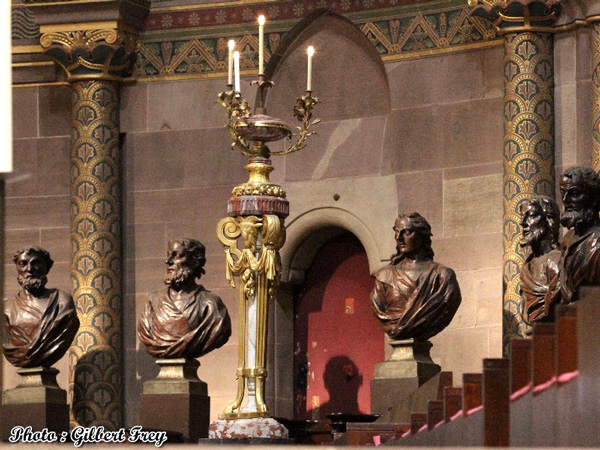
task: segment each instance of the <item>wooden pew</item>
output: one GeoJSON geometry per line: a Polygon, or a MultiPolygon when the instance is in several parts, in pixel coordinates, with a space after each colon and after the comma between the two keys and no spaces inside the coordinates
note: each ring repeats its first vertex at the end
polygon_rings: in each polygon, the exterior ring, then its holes
{"type": "Polygon", "coordinates": [[[455,416],[459,411],[462,411],[463,407],[462,401],[463,391],[462,387],[445,387],[444,392],[444,419],[445,423],[450,422],[451,418],[455,416]]]}
{"type": "Polygon", "coordinates": [[[510,375],[509,360],[504,358],[486,358],[483,362],[483,387],[482,391],[483,401],[484,425],[484,446],[504,447],[509,445],[510,429],[510,375]]]}
{"type": "Polygon", "coordinates": [[[444,404],[443,400],[429,400],[427,408],[427,429],[430,430],[434,428],[438,423],[443,422],[444,418],[443,408],[444,404]]]}

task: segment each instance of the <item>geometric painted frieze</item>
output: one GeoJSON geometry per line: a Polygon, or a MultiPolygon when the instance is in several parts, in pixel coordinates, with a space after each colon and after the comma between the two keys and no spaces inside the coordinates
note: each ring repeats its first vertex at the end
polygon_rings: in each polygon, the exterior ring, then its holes
{"type": "Polygon", "coordinates": [[[393,0],[346,1],[282,1],[275,5],[249,5],[241,7],[223,7],[206,10],[172,11],[151,13],[147,18],[145,31],[141,33],[138,51],[132,77],[141,78],[217,72],[225,73],[227,69],[227,39],[234,38],[240,51],[241,69],[255,69],[258,65],[258,36],[253,34],[255,21],[259,14],[264,14],[271,20],[265,38],[265,60],[268,61],[289,30],[302,19],[320,9],[325,8],[348,18],[360,29],[377,50],[383,59],[394,59],[415,56],[440,49],[449,50],[496,40],[496,32],[486,21],[471,17],[469,8],[461,1],[423,3],[417,7],[397,7],[398,2],[393,0]],[[223,33],[217,25],[227,26],[230,20],[238,24],[240,20],[247,22],[248,33],[241,34],[233,32],[223,33]],[[211,28],[194,28],[203,26],[211,28]]]}
{"type": "MultiPolygon", "coordinates": [[[[263,13],[268,21],[265,39],[265,60],[268,61],[289,31],[302,20],[326,11],[343,16],[363,32],[384,60],[418,57],[438,52],[462,51],[468,48],[500,44],[494,27],[486,21],[472,16],[465,0],[284,0],[276,2],[234,2],[230,3],[165,6],[153,8],[145,20],[135,52],[134,69],[129,78],[157,79],[183,75],[200,76],[208,73],[224,77],[227,71],[227,39],[234,38],[240,51],[241,70],[255,69],[258,65],[258,38],[255,20],[263,13]]],[[[54,46],[45,51],[63,65],[75,67],[75,58],[86,56],[54,46]]],[[[113,63],[126,65],[130,54],[120,48],[113,58],[113,63]]],[[[88,65],[71,69],[76,74],[91,74],[88,65]]],[[[32,15],[24,6],[15,8],[24,12],[18,16],[28,17],[32,15]]],[[[104,48],[108,54],[110,49],[99,41],[99,55],[104,48]]],[[[90,114],[85,106],[76,114],[90,114]]],[[[13,19],[13,28],[20,25],[25,19],[18,23],[13,19]]],[[[116,68],[109,73],[121,76],[116,68]]],[[[99,60],[92,65],[104,64],[99,60]]],[[[102,99],[94,99],[99,105],[102,99]]]]}

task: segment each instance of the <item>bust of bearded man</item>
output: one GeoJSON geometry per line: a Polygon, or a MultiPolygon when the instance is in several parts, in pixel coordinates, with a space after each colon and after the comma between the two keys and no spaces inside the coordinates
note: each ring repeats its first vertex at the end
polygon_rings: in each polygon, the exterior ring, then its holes
{"type": "Polygon", "coordinates": [[[227,342],[231,334],[231,321],[227,310],[221,299],[196,282],[204,273],[205,246],[195,239],[183,239],[170,242],[167,254],[167,273],[165,279],[166,288],[152,293],[148,296],[148,301],[138,323],[138,336],[150,355],[157,358],[173,359],[178,358],[194,359],[222,346],[227,342]]]}
{"type": "MultiPolygon", "coordinates": [[[[521,206],[521,214],[522,238],[520,242],[520,247],[529,247],[531,252],[522,267],[520,288],[521,298],[521,315],[526,325],[533,325],[534,322],[547,320],[549,312],[547,306],[551,301],[553,294],[552,288],[558,281],[561,253],[558,247],[560,213],[558,206],[554,200],[543,196],[539,196],[523,202],[521,206]]],[[[532,333],[532,328],[525,329],[527,334],[532,333]]]]}
{"type": "Polygon", "coordinates": [[[563,173],[560,184],[560,191],[564,210],[561,216],[561,224],[569,230],[562,239],[562,257],[560,263],[560,273],[555,302],[570,303],[579,300],[579,287],[584,286],[600,286],[600,177],[593,169],[585,167],[572,167],[563,173]]]}
{"type": "Polygon", "coordinates": [[[33,246],[21,249],[15,253],[13,258],[18,274],[17,279],[22,288],[16,296],[6,302],[4,306],[4,355],[11,364],[19,368],[50,367],[64,356],[79,328],[79,322],[71,295],[56,289],[46,289],[47,276],[53,265],[53,260],[45,249],[33,246]]]}

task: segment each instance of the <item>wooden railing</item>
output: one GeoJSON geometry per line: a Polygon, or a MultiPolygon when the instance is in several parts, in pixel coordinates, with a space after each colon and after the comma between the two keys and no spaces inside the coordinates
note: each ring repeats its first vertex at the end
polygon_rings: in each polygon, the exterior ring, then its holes
{"type": "Polygon", "coordinates": [[[444,386],[437,399],[429,401],[426,411],[414,411],[411,416],[411,423],[401,424],[380,423],[347,425],[347,438],[342,441],[349,445],[450,446],[600,446],[600,288],[583,288],[577,305],[566,305],[558,308],[555,323],[535,324],[532,339],[517,339],[512,341],[508,358],[484,358],[482,374],[464,374],[461,387],[444,386]]]}

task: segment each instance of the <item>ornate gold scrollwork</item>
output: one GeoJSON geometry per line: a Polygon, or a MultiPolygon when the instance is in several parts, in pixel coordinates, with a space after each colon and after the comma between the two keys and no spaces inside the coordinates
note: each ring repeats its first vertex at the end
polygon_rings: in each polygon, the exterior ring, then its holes
{"type": "MultiPolygon", "coordinates": [[[[218,94],[218,104],[225,108],[228,116],[227,127],[232,140],[231,149],[239,148],[242,154],[249,157],[260,156],[266,147],[263,142],[258,141],[252,146],[239,135],[236,125],[244,124],[244,119],[248,119],[252,116],[248,103],[242,97],[240,93],[230,90],[218,94]]],[[[289,144],[285,150],[269,152],[269,154],[281,156],[301,150],[306,147],[306,142],[307,138],[316,132],[309,131],[310,127],[319,123],[322,119],[316,119],[312,120],[312,108],[319,103],[318,97],[313,97],[307,90],[307,95],[298,98],[293,111],[294,116],[301,122],[301,126],[296,127],[299,132],[290,135],[286,139],[289,144]]],[[[288,126],[280,122],[279,126],[287,128],[288,126]]],[[[268,127],[274,127],[274,123],[269,123],[268,127]]],[[[254,124],[259,127],[259,121],[254,124]]],[[[289,134],[289,130],[284,134],[289,134]]]]}
{"type": "Polygon", "coordinates": [[[279,252],[285,241],[285,230],[283,219],[275,215],[266,214],[261,217],[253,216],[228,217],[221,220],[217,228],[218,239],[225,246],[226,258],[226,277],[232,287],[236,286],[233,278],[238,275],[242,280],[239,288],[240,316],[240,336],[247,336],[247,309],[251,302],[256,301],[256,339],[254,367],[247,367],[247,344],[245,338],[240,342],[238,368],[236,373],[238,385],[236,397],[225,409],[221,417],[229,418],[234,417],[268,417],[270,413],[264,399],[264,381],[267,375],[265,358],[266,344],[268,302],[274,300],[274,287],[278,281],[281,268],[279,252]],[[253,379],[255,383],[256,410],[248,413],[239,410],[244,397],[247,378],[253,379]],[[238,240],[241,244],[241,250],[238,246],[238,240]]]}
{"type": "Polygon", "coordinates": [[[138,36],[133,30],[116,22],[104,22],[84,23],[80,24],[81,29],[71,29],[72,26],[64,25],[64,30],[56,26],[42,27],[41,31],[40,44],[45,53],[64,69],[70,81],[99,78],[108,80],[119,81],[132,65],[134,54],[138,44],[138,36]]]}
{"type": "Polygon", "coordinates": [[[273,184],[260,184],[246,183],[241,185],[240,185],[233,188],[232,193],[233,196],[254,195],[263,195],[275,197],[286,198],[286,192],[280,186],[273,184]]]}
{"type": "Polygon", "coordinates": [[[234,276],[241,276],[248,285],[252,280],[245,272],[250,271],[265,274],[268,280],[276,280],[281,268],[278,252],[285,242],[285,229],[282,219],[275,215],[266,215],[261,218],[254,216],[227,218],[220,220],[217,229],[218,240],[225,246],[226,258],[226,278],[231,286],[235,287],[234,276]],[[262,245],[259,256],[255,255],[259,233],[262,237],[262,245]],[[237,248],[237,240],[241,237],[242,249],[237,248]]]}
{"type": "Polygon", "coordinates": [[[218,93],[218,104],[226,109],[228,118],[227,127],[232,140],[231,147],[233,151],[237,146],[244,156],[251,156],[253,155],[247,142],[236,133],[235,125],[239,118],[247,118],[251,116],[251,110],[246,100],[238,93],[232,90],[218,93]]]}
{"type": "Polygon", "coordinates": [[[62,45],[68,48],[72,48],[78,46],[88,46],[104,41],[109,44],[121,43],[121,38],[116,29],[100,29],[98,30],[68,31],[48,32],[43,34],[40,39],[40,43],[43,48],[47,48],[55,44],[62,45]]]}
{"type": "Polygon", "coordinates": [[[301,150],[306,147],[306,141],[308,137],[317,133],[309,131],[310,127],[321,122],[321,119],[315,119],[311,121],[312,117],[312,108],[319,103],[318,97],[312,97],[309,92],[307,95],[298,98],[296,105],[293,110],[295,117],[302,122],[301,126],[297,127],[299,134],[294,134],[287,139],[291,141],[293,137],[296,141],[284,150],[277,152],[270,152],[274,155],[286,155],[301,150]]]}

